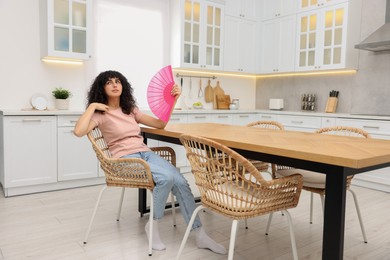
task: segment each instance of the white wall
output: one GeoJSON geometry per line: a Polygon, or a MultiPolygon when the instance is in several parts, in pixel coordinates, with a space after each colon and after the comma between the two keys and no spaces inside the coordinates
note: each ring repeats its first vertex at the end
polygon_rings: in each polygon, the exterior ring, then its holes
{"type": "MultiPolygon", "coordinates": [[[[134,24],[130,25],[118,19],[116,26],[112,25],[112,31],[109,27],[99,31],[110,34],[106,35],[95,33],[93,58],[82,65],[64,65],[43,63],[40,59],[40,48],[39,0],[0,0],[0,22],[1,26],[0,51],[0,74],[2,81],[0,88],[0,109],[15,109],[30,108],[30,97],[37,93],[45,94],[49,101],[49,108],[54,108],[54,99],[51,95],[51,91],[56,87],[62,87],[70,89],[73,93],[70,103],[70,109],[85,109],[86,94],[92,81],[101,70],[112,69],[120,70],[129,80],[135,89],[136,97],[140,107],[147,107],[146,100],[146,87],[150,79],[159,68],[169,63],[169,11],[168,0],[135,0],[131,1],[123,0],[93,0],[94,6],[97,14],[97,4],[109,3],[118,8],[117,13],[123,14],[123,10],[139,8],[140,12],[148,10],[162,13],[160,24],[134,24]],[[140,42],[136,35],[146,26],[159,26],[162,30],[163,39],[157,41],[151,34],[148,42],[140,42]],[[135,57],[126,49],[126,45],[133,42],[138,46],[145,46],[137,51],[140,55],[135,57]],[[112,41],[112,46],[99,44],[98,40],[106,37],[112,41]],[[153,55],[148,55],[153,46],[161,55],[154,60],[153,55]],[[121,41],[121,45],[115,44],[115,41],[121,41]]],[[[239,98],[241,102],[241,108],[248,109],[255,109],[255,81],[252,79],[220,76],[218,79],[228,95],[229,93],[232,98],[239,98]]],[[[103,22],[104,26],[109,24],[95,15],[94,20],[95,29],[103,22]]],[[[193,100],[188,100],[191,106],[193,100]]],[[[211,109],[211,105],[205,106],[211,109]]],[[[215,86],[215,82],[211,84],[215,86]]]]}

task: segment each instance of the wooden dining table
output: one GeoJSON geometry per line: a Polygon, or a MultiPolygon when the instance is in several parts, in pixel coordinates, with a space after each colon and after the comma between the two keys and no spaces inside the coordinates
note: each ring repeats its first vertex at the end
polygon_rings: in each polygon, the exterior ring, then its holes
{"type": "Polygon", "coordinates": [[[326,189],[323,234],[322,259],[336,260],[343,259],[345,219],[346,187],[346,180],[347,176],[385,167],[390,166],[390,140],[384,140],[369,138],[362,138],[320,134],[294,131],[283,131],[213,123],[187,123],[183,124],[168,124],[165,129],[157,129],[142,127],[142,134],[145,139],[154,139],[181,145],[179,138],[182,134],[195,135],[211,139],[231,148],[247,158],[303,169],[310,170],[326,174],[326,189]]]}

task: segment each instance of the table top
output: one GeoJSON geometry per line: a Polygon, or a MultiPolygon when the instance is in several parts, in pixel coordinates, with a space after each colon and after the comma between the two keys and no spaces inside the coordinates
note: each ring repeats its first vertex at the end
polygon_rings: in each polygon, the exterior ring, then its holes
{"type": "Polygon", "coordinates": [[[297,159],[310,161],[358,169],[382,164],[390,162],[390,140],[385,140],[369,138],[349,137],[293,131],[285,131],[230,125],[211,123],[190,123],[186,124],[168,124],[165,129],[155,129],[146,127],[142,127],[142,132],[177,138],[183,133],[200,136],[214,140],[231,148],[241,149],[297,159]]]}

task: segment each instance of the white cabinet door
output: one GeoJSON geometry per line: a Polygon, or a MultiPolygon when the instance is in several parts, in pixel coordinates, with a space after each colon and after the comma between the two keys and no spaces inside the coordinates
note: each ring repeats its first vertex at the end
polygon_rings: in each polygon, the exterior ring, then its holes
{"type": "Polygon", "coordinates": [[[256,20],[256,15],[257,17],[256,11],[257,7],[256,4],[257,4],[256,0],[226,0],[225,3],[225,14],[227,15],[249,20],[256,20]]]}
{"type": "Polygon", "coordinates": [[[256,120],[259,121],[277,121],[278,123],[279,119],[279,115],[275,114],[265,114],[259,113],[261,114],[257,114],[257,116],[256,120]]]}
{"type": "Polygon", "coordinates": [[[78,116],[58,116],[58,181],[74,180],[77,179],[94,178],[98,177],[98,161],[94,152],[91,144],[87,137],[76,137],[73,133],[74,126],[78,119],[78,116]]]}
{"type": "Polygon", "coordinates": [[[222,70],[223,36],[224,8],[222,4],[201,0],[170,0],[171,14],[171,62],[174,67],[180,67],[202,69],[222,70]]]}
{"type": "Polygon", "coordinates": [[[224,53],[224,71],[254,73],[256,69],[256,61],[255,57],[256,47],[256,23],[254,22],[241,19],[233,17],[226,16],[225,23],[225,30],[224,53]]]}
{"type": "Polygon", "coordinates": [[[92,0],[40,0],[41,46],[41,55],[43,58],[60,59],[72,59],[85,60],[91,58],[92,14],[92,0]]]}
{"type": "Polygon", "coordinates": [[[297,19],[298,23],[297,50],[297,55],[296,70],[300,71],[305,70],[319,70],[345,68],[346,64],[347,23],[348,11],[348,3],[322,8],[299,14],[297,19]]]}
{"type": "Polygon", "coordinates": [[[4,180],[3,187],[8,188],[50,183],[57,183],[57,128],[55,116],[5,116],[3,128],[4,143],[3,147],[4,151],[4,165],[0,167],[4,167],[4,180]]]}
{"type": "Polygon", "coordinates": [[[289,72],[294,71],[295,63],[295,44],[296,30],[295,32],[296,24],[296,16],[292,15],[266,21],[262,22],[262,33],[261,58],[261,73],[272,73],[289,72]]]}
{"type": "Polygon", "coordinates": [[[262,0],[262,20],[266,20],[276,18],[283,17],[283,16],[295,14],[295,13],[297,9],[297,0],[262,0]]]}
{"type": "Polygon", "coordinates": [[[348,0],[298,0],[298,11],[307,11],[324,7],[341,3],[350,1],[348,0]]]}

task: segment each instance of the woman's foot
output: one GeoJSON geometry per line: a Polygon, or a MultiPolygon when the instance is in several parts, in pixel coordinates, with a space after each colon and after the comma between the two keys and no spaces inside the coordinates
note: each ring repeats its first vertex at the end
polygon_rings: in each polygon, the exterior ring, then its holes
{"type": "MultiPolygon", "coordinates": [[[[165,250],[166,248],[165,244],[162,242],[159,236],[158,226],[158,222],[157,220],[153,220],[153,224],[152,239],[152,249],[160,251],[165,250]]],[[[149,232],[149,224],[150,226],[149,220],[145,226],[145,229],[147,236],[149,242],[150,237],[149,232]]]]}
{"type": "Polygon", "coordinates": [[[194,230],[196,235],[196,243],[198,247],[198,248],[209,249],[214,252],[220,254],[227,254],[227,251],[223,245],[219,244],[209,237],[206,233],[202,227],[200,227],[194,230]]]}

